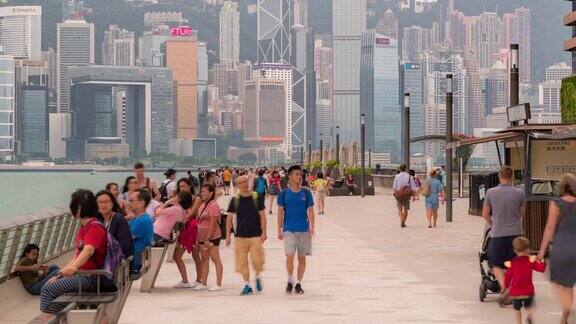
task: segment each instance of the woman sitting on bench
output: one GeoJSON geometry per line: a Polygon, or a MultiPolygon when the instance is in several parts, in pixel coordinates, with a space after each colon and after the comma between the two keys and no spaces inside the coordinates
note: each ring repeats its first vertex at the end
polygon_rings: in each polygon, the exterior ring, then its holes
{"type": "Polygon", "coordinates": [[[35,244],[28,244],[24,249],[23,253],[18,263],[15,268],[15,270],[18,274],[26,290],[32,295],[40,295],[41,288],[45,285],[48,280],[58,274],[60,270],[57,265],[53,265],[47,266],[42,264],[38,264],[39,247],[35,244]]]}
{"type": "Polygon", "coordinates": [[[98,210],[97,200],[91,191],[83,189],[79,189],[71,195],[70,209],[72,215],[79,220],[80,225],[76,237],[76,255],[59,273],[59,274],[48,281],[41,290],[40,299],[40,309],[43,313],[56,314],[68,305],[62,304],[52,304],[51,302],[60,296],[69,293],[78,292],[79,286],[82,286],[82,292],[88,293],[97,291],[97,280],[100,280],[101,286],[101,290],[106,291],[115,289],[114,285],[105,277],[87,276],[75,273],[79,270],[100,270],[104,268],[107,251],[107,232],[105,227],[97,220],[98,210]]]}

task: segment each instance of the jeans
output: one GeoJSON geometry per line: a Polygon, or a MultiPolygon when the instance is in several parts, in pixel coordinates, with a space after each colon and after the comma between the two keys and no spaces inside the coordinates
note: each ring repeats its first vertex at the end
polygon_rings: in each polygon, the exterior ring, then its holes
{"type": "Polygon", "coordinates": [[[58,274],[60,270],[58,266],[56,265],[50,265],[48,269],[46,271],[43,277],[41,277],[39,281],[33,284],[26,287],[25,287],[28,292],[32,295],[40,295],[41,290],[44,285],[45,285],[47,281],[58,274]]]}

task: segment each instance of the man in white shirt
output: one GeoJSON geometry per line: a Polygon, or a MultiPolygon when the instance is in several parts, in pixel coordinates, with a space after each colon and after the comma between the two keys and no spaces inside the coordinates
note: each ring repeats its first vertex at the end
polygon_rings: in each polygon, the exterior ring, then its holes
{"type": "Polygon", "coordinates": [[[394,195],[397,201],[398,215],[402,227],[406,227],[406,221],[408,216],[408,212],[410,208],[410,200],[415,198],[413,194],[417,189],[415,182],[408,172],[406,164],[399,165],[400,172],[395,176],[393,185],[394,195]]]}

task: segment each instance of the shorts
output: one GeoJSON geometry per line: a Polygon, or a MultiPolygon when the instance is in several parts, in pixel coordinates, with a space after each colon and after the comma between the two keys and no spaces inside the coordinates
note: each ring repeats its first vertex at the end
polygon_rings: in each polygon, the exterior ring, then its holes
{"type": "Polygon", "coordinates": [[[231,183],[230,181],[223,181],[223,183],[225,187],[229,187],[231,183]]]}
{"type": "Polygon", "coordinates": [[[504,237],[490,237],[487,248],[488,263],[490,267],[499,267],[503,269],[505,268],[504,263],[513,259],[516,257],[515,253],[512,246],[512,241],[518,236],[506,236],[504,237]]]}
{"type": "Polygon", "coordinates": [[[311,232],[284,232],[284,249],[286,255],[295,255],[297,251],[299,257],[307,256],[312,254],[311,232]]]}
{"type": "MultiPolygon", "coordinates": [[[[221,241],[221,238],[217,238],[219,239],[210,240],[209,242],[210,242],[215,246],[219,246],[221,241]]],[[[209,241],[203,241],[205,242],[200,242],[198,243],[202,245],[209,241]]]]}
{"type": "Polygon", "coordinates": [[[402,208],[408,210],[410,210],[410,199],[405,199],[407,200],[400,201],[396,200],[397,206],[398,208],[402,208]]]}
{"type": "Polygon", "coordinates": [[[235,250],[236,272],[244,275],[249,274],[250,270],[248,260],[249,256],[253,268],[256,273],[261,273],[264,269],[264,249],[260,237],[246,238],[238,237],[234,239],[235,245],[235,250]]]}
{"type": "Polygon", "coordinates": [[[518,299],[512,299],[512,304],[514,309],[518,311],[520,311],[522,307],[526,308],[530,308],[532,304],[533,300],[533,299],[532,295],[531,297],[518,299]]]}

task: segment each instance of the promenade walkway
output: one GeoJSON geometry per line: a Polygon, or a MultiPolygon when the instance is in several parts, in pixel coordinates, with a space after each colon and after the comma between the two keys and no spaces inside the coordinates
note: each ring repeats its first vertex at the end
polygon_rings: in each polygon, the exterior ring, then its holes
{"type": "MultiPolygon", "coordinates": [[[[264,293],[241,298],[241,277],[234,272],[233,247],[220,247],[224,266],[224,291],[216,292],[171,289],[180,277],[174,264],[164,264],[153,292],[149,294],[139,292],[139,282],[134,285],[120,320],[121,323],[189,323],[198,321],[204,323],[513,323],[513,314],[510,308],[501,309],[491,296],[484,304],[478,301],[478,287],[480,280],[477,252],[480,248],[484,223],[481,218],[467,215],[467,199],[455,201],[454,223],[447,224],[443,220],[443,210],[438,228],[428,230],[424,215],[424,201],[415,203],[406,228],[400,228],[396,217],[394,200],[389,191],[379,190],[375,197],[329,197],[326,215],[317,216],[317,233],[314,238],[313,256],[308,259],[308,269],[303,284],[305,295],[284,295],[285,280],[283,245],[276,237],[276,216],[269,216],[269,240],[266,244],[266,269],[263,275],[264,293]]],[[[537,296],[536,323],[554,323],[559,321],[560,313],[554,302],[548,280],[542,274],[534,274],[537,296]]],[[[186,260],[190,278],[194,279],[192,259],[188,256],[186,260]]],[[[208,285],[214,282],[214,271],[212,266],[208,285]]],[[[221,201],[222,208],[227,205],[224,197],[221,201]]]]}

